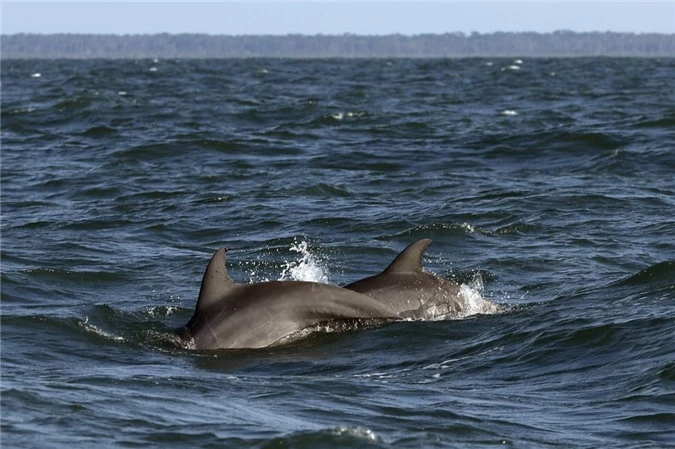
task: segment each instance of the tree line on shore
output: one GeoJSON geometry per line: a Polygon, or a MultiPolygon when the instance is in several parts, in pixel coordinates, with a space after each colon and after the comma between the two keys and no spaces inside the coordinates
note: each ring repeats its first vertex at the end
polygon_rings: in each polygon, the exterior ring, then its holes
{"type": "Polygon", "coordinates": [[[598,32],[585,32],[558,31],[551,33],[517,32],[428,34],[412,35],[393,34],[389,35],[303,35],[299,34],[279,35],[150,34],[146,35],[76,34],[24,34],[2,35],[0,39],[0,54],[3,59],[83,58],[248,58],[252,57],[305,58],[394,58],[399,57],[426,58],[449,57],[511,57],[515,56],[548,57],[608,56],[613,57],[675,57],[675,34],[598,32]]]}

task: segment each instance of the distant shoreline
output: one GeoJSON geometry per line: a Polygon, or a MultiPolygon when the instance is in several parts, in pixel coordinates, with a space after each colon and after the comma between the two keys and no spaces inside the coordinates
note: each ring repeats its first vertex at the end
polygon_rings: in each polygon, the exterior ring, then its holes
{"type": "Polygon", "coordinates": [[[219,35],[197,34],[148,34],[126,35],[96,34],[18,34],[0,36],[0,59],[131,59],[154,58],[193,59],[250,58],[290,58],[305,59],[328,58],[449,58],[472,57],[584,57],[595,56],[618,57],[675,57],[675,34],[646,33],[642,34],[613,32],[585,32],[557,31],[552,33],[519,32],[422,34],[418,35],[356,35],[352,34],[332,35],[219,35]]]}

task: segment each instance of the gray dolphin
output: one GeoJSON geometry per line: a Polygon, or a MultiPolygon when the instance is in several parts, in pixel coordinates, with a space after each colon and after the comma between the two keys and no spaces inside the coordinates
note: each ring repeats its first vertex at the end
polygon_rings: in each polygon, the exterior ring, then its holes
{"type": "Polygon", "coordinates": [[[398,318],[395,312],[384,303],[353,291],[336,286],[311,282],[291,281],[276,281],[252,284],[236,284],[226,270],[226,248],[220,248],[212,257],[203,276],[199,296],[193,316],[179,333],[185,344],[196,349],[261,348],[281,342],[305,329],[327,322],[353,319],[376,320],[394,320],[398,318]]]}
{"type": "Polygon", "coordinates": [[[365,278],[343,287],[364,294],[385,304],[401,317],[417,319],[432,319],[442,317],[456,317],[462,315],[466,308],[466,301],[461,294],[460,286],[456,283],[442,279],[432,274],[423,271],[421,259],[428,246],[432,243],[432,239],[421,239],[411,244],[401,252],[387,268],[380,274],[365,278]]]}

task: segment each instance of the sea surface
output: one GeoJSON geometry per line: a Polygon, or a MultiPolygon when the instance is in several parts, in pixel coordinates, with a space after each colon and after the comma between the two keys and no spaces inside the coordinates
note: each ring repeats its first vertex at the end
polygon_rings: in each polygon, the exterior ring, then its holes
{"type": "Polygon", "coordinates": [[[568,59],[312,60],[3,60],[1,67],[1,444],[3,448],[488,448],[663,448],[675,446],[675,59],[572,58],[568,59]],[[473,313],[461,319],[399,322],[355,331],[314,333],[289,345],[257,350],[199,352],[180,347],[174,335],[192,316],[204,268],[215,249],[228,246],[230,275],[240,282],[307,278],[342,285],[382,271],[406,245],[420,238],[434,239],[424,259],[425,270],[462,284],[464,293],[502,305],[498,313],[473,313]]]}

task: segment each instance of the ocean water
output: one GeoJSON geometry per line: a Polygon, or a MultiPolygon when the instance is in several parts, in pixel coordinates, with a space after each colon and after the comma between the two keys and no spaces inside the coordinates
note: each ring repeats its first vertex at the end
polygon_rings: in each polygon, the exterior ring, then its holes
{"type": "Polygon", "coordinates": [[[666,448],[675,441],[675,59],[578,59],[336,60],[270,60],[2,61],[1,174],[1,445],[8,448],[175,447],[287,448],[481,448],[485,447],[544,448],[666,448]],[[205,265],[216,247],[228,246],[230,274],[241,283],[283,279],[309,279],[341,285],[383,270],[403,247],[420,237],[434,240],[424,260],[426,270],[456,281],[477,305],[485,298],[503,306],[497,314],[478,308],[462,319],[395,323],[356,331],[315,333],[288,345],[258,350],[196,352],[178,346],[174,333],[191,317],[205,265]]]}

